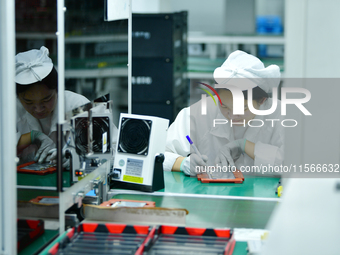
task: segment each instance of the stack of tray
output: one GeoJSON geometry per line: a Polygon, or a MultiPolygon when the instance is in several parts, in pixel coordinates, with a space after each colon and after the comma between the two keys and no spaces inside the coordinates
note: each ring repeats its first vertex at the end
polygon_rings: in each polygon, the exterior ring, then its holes
{"type": "Polygon", "coordinates": [[[79,225],[77,228],[73,228],[61,241],[57,243],[50,249],[48,253],[53,255],[58,254],[103,254],[141,254],[144,248],[144,244],[149,233],[150,226],[129,226],[122,224],[105,224],[88,223],[79,225]]]}
{"type": "Polygon", "coordinates": [[[152,227],[139,225],[130,225],[109,223],[105,224],[89,223],[84,223],[75,228],[69,230],[65,237],[55,244],[47,253],[51,255],[72,254],[133,254],[138,255],[147,254],[151,255],[162,254],[218,254],[231,255],[233,251],[235,243],[230,229],[217,229],[195,228],[182,227],[161,225],[152,227]]]}
{"type": "Polygon", "coordinates": [[[151,246],[147,255],[153,255],[164,254],[168,255],[175,254],[182,254],[209,255],[218,254],[225,255],[232,254],[235,244],[235,240],[231,238],[231,231],[228,229],[215,229],[195,228],[167,226],[160,226],[156,232],[151,246]]]}

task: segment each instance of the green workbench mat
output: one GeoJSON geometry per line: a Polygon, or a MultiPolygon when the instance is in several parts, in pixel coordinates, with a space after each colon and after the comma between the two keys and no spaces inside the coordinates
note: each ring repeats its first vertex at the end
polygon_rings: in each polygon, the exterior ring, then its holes
{"type": "MultiPolygon", "coordinates": [[[[56,171],[55,173],[43,175],[39,175],[26,173],[17,173],[17,185],[30,186],[37,186],[41,187],[45,186],[50,187],[56,187],[57,179],[56,181],[57,175],[56,171]]],[[[70,187],[70,172],[68,171],[64,171],[63,174],[63,183],[64,187],[70,187]]]]}
{"type": "Polygon", "coordinates": [[[55,239],[59,235],[59,231],[57,230],[46,230],[45,228],[45,232],[38,238],[32,243],[28,246],[18,253],[18,255],[31,255],[38,254],[44,247],[55,239]]]}
{"type": "Polygon", "coordinates": [[[222,195],[229,196],[259,197],[272,198],[277,198],[276,190],[279,182],[281,178],[261,177],[249,176],[245,175],[245,179],[242,184],[228,183],[202,183],[194,177],[189,177],[180,172],[164,172],[164,176],[165,188],[159,191],[175,193],[192,194],[222,195]]]}
{"type": "Polygon", "coordinates": [[[247,253],[247,246],[248,248],[247,242],[236,242],[233,253],[233,255],[247,255],[248,251],[247,253]]]}

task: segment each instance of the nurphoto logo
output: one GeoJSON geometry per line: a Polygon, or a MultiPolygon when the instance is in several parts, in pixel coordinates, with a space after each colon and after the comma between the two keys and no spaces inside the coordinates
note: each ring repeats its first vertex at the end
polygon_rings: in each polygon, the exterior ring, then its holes
{"type": "MultiPolygon", "coordinates": [[[[311,98],[311,94],[309,90],[303,88],[289,87],[281,87],[281,115],[286,117],[287,111],[287,105],[291,104],[296,106],[304,115],[309,116],[313,115],[302,105],[308,102],[311,98]],[[286,96],[290,93],[297,93],[305,96],[303,98],[299,98],[291,99],[286,96]]],[[[232,93],[233,99],[233,115],[244,115],[244,95],[241,89],[235,86],[231,85],[225,85],[215,84],[215,88],[220,89],[228,89],[232,93]]],[[[256,109],[253,105],[253,94],[251,88],[247,90],[248,96],[248,108],[251,113],[262,116],[269,115],[275,112],[277,108],[278,102],[278,88],[272,88],[272,105],[270,109],[264,110],[260,110],[256,109]]],[[[207,112],[207,106],[206,95],[202,93],[201,108],[201,114],[206,116],[207,112]]],[[[293,119],[286,119],[280,122],[285,127],[294,127],[297,125],[297,121],[293,119]],[[290,125],[284,124],[288,122],[294,122],[294,125],[290,125]]],[[[214,88],[209,85],[204,83],[199,83],[205,86],[212,90],[216,95],[219,100],[219,102],[222,106],[222,102],[218,93],[214,88]]],[[[263,120],[254,119],[247,122],[262,122],[258,125],[254,125],[254,123],[246,123],[252,127],[259,127],[263,126],[263,120]]],[[[214,128],[216,124],[224,124],[228,123],[228,120],[224,119],[214,119],[214,128]]],[[[216,101],[212,94],[206,89],[201,89],[209,94],[217,105],[216,101]]],[[[279,121],[279,119],[268,119],[264,120],[272,122],[272,127],[275,121],[279,121]]],[[[242,124],[245,126],[245,121],[242,123],[233,123],[236,124],[242,124]]],[[[233,124],[231,119],[231,125],[233,124]]]]}

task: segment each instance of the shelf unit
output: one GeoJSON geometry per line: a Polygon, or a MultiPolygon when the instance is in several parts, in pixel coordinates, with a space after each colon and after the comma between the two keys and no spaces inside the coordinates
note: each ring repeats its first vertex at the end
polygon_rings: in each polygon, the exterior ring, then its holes
{"type": "MultiPolygon", "coordinates": [[[[65,70],[65,78],[93,78],[116,77],[127,77],[127,67],[115,67],[113,68],[84,69],[73,69],[73,68],[65,70]]],[[[127,41],[127,35],[87,35],[83,36],[70,36],[65,38],[65,44],[80,44],[80,51],[81,53],[79,57],[81,59],[85,59],[85,44],[88,43],[108,42],[127,41]]],[[[16,33],[16,39],[38,40],[43,40],[50,39],[55,40],[55,45],[57,37],[55,33],[16,33]]],[[[56,53],[55,49],[52,49],[50,53],[52,56],[57,54],[56,53]]]]}
{"type": "Polygon", "coordinates": [[[255,34],[257,35],[243,35],[245,36],[237,35],[228,35],[222,36],[204,35],[198,36],[196,35],[188,36],[188,43],[200,43],[221,44],[283,44],[285,43],[285,39],[283,35],[259,35],[255,34]]]}
{"type": "MultiPolygon", "coordinates": [[[[193,58],[189,57],[189,65],[187,75],[189,79],[213,79],[211,70],[223,62],[226,59],[218,58],[216,54],[218,45],[224,47],[226,55],[225,58],[232,52],[240,48],[240,45],[250,45],[250,54],[257,55],[257,45],[261,44],[272,45],[285,45],[285,37],[282,35],[226,35],[222,36],[216,35],[188,35],[188,44],[204,44],[208,46],[209,58],[193,58]],[[197,70],[192,70],[196,68],[197,70]]],[[[87,69],[66,69],[65,74],[65,78],[93,78],[116,77],[127,77],[127,67],[111,67],[109,68],[87,69]]],[[[70,36],[65,38],[65,44],[80,44],[81,50],[80,58],[85,58],[85,44],[89,43],[127,41],[127,35],[87,35],[83,36],[70,36]]],[[[56,35],[53,33],[16,33],[16,39],[51,39],[56,40],[56,35]]],[[[283,60],[273,59],[268,60],[262,60],[266,63],[273,62],[279,65],[283,73],[283,60]]]]}
{"type": "MultiPolygon", "coordinates": [[[[256,35],[258,34],[250,35],[188,35],[188,45],[193,44],[197,44],[206,45],[208,53],[208,57],[195,57],[189,56],[188,65],[188,78],[193,79],[213,79],[213,70],[222,64],[229,54],[234,51],[240,49],[240,45],[247,45],[249,48],[249,53],[256,56],[258,55],[257,46],[262,44],[267,45],[285,45],[285,39],[284,35],[256,35]],[[224,58],[217,56],[218,48],[219,46],[223,48],[225,53],[224,58]]],[[[262,59],[265,65],[273,63],[279,65],[282,73],[283,73],[283,59],[273,58],[269,58],[267,59],[262,59]]]]}

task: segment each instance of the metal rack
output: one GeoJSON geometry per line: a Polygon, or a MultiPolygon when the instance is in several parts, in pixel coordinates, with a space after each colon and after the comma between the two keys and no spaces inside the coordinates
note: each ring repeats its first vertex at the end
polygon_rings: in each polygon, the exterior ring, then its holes
{"type": "Polygon", "coordinates": [[[16,146],[14,142],[16,139],[15,129],[16,107],[15,102],[16,102],[14,81],[15,71],[14,57],[15,53],[14,18],[14,1],[0,1],[0,32],[2,36],[0,42],[0,79],[1,83],[0,90],[1,103],[0,116],[0,136],[1,140],[0,147],[0,224],[0,254],[16,254],[17,243],[16,202],[16,196],[17,192],[15,183],[16,179],[16,146]]]}

